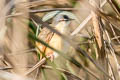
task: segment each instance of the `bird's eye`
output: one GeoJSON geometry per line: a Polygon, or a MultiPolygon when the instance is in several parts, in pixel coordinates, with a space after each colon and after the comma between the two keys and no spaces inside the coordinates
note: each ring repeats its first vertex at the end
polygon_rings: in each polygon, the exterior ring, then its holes
{"type": "Polygon", "coordinates": [[[66,15],[63,15],[63,18],[68,20],[70,18],[66,15]]]}
{"type": "Polygon", "coordinates": [[[63,15],[61,19],[60,18],[59,22],[63,21],[67,21],[71,20],[67,15],[63,15]]]}

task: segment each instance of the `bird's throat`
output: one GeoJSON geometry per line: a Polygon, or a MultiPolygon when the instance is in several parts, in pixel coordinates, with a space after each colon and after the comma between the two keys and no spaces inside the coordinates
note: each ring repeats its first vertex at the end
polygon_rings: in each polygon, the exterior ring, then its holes
{"type": "Polygon", "coordinates": [[[67,23],[64,21],[60,22],[56,25],[55,29],[56,27],[56,30],[65,35],[68,35],[69,31],[70,33],[69,26],[68,24],[70,23],[67,23]]]}

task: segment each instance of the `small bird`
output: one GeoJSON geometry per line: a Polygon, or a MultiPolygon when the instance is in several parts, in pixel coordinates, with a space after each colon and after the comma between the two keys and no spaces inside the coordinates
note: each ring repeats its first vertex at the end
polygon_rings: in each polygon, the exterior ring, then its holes
{"type": "MultiPolygon", "coordinates": [[[[45,27],[41,30],[41,31],[38,36],[38,38],[44,41],[51,46],[56,49],[65,53],[67,53],[68,50],[70,46],[69,45],[69,44],[58,35],[55,33],[51,31],[45,27]]],[[[69,26],[71,22],[71,20],[74,20],[70,18],[66,15],[60,14],[56,15],[55,18],[53,18],[52,25],[52,26],[55,30],[56,28],[56,30],[64,35],[69,36],[70,32],[70,30],[69,26]]],[[[49,57],[49,55],[51,60],[52,60],[58,56],[58,53],[57,53],[49,48],[45,46],[40,43],[36,42],[37,47],[40,52],[41,56],[40,54],[40,59],[42,59],[44,54],[45,56],[49,57]]]]}

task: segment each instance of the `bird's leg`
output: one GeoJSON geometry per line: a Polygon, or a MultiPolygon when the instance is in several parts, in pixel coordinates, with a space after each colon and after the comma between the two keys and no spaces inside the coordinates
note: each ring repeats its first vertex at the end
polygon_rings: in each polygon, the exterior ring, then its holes
{"type": "Polygon", "coordinates": [[[54,59],[55,58],[53,54],[49,54],[51,55],[45,56],[52,62],[54,59]]]}
{"type": "Polygon", "coordinates": [[[54,59],[54,55],[52,53],[50,56],[50,61],[52,62],[54,59]]]}

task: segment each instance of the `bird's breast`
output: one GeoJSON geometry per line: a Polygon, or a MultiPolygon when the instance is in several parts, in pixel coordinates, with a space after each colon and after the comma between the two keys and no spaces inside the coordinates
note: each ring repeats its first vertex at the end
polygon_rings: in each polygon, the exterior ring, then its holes
{"type": "MultiPolygon", "coordinates": [[[[49,45],[58,50],[64,53],[68,53],[67,52],[69,48],[69,44],[63,39],[59,36],[59,35],[55,34],[54,35],[49,43],[49,45]]],[[[58,55],[59,53],[54,52],[56,51],[52,51],[48,49],[46,51],[48,52],[46,52],[48,55],[53,54],[55,58],[59,56],[58,55]]]]}
{"type": "MultiPolygon", "coordinates": [[[[55,33],[54,34],[49,43],[49,45],[58,50],[64,53],[66,53],[67,52],[69,48],[69,44],[63,39],[58,35],[55,33]]],[[[68,25],[66,25],[66,24],[63,20],[63,22],[58,23],[55,27],[56,30],[64,35],[68,35],[69,33],[68,25]]],[[[59,55],[55,52],[49,49],[46,49],[46,53],[49,55],[50,54],[52,54],[56,57],[59,55]]]]}

